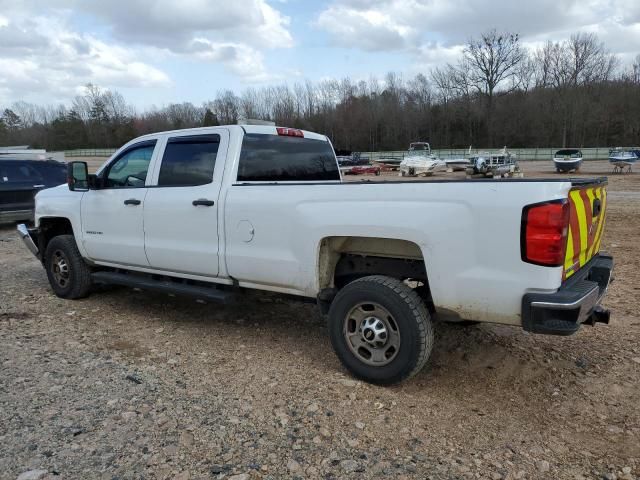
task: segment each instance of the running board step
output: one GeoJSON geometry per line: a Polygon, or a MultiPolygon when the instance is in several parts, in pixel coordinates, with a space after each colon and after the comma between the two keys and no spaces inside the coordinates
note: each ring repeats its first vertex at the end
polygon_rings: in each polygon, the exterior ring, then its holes
{"type": "Polygon", "coordinates": [[[100,271],[91,274],[92,281],[96,283],[121,285],[146,290],[150,290],[182,296],[194,297],[203,300],[226,304],[231,302],[235,295],[231,292],[217,289],[213,287],[208,287],[178,283],[166,280],[160,280],[145,276],[114,272],[100,271]]]}

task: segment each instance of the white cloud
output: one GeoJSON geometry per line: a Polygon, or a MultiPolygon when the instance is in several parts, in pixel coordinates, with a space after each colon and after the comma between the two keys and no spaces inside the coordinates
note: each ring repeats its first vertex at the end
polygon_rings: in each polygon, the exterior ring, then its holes
{"type": "Polygon", "coordinates": [[[123,47],[107,44],[90,35],[75,33],[55,18],[36,17],[23,19],[16,16],[0,26],[0,71],[4,72],[0,78],[0,100],[7,102],[39,95],[45,93],[53,100],[60,100],[73,95],[79,86],[91,82],[107,87],[148,86],[166,86],[170,84],[168,76],[157,68],[139,60],[133,52],[123,47]]]}
{"type": "Polygon", "coordinates": [[[69,0],[0,0],[0,63],[11,72],[0,76],[0,100],[4,101],[25,98],[34,93],[47,92],[55,100],[69,96],[81,84],[91,82],[106,88],[168,86],[171,82],[167,75],[147,59],[164,60],[171,58],[195,59],[221,65],[244,82],[263,82],[280,78],[268,72],[263,53],[266,49],[293,47],[293,38],[288,30],[289,20],[264,0],[238,0],[226,2],[207,0],[118,0],[103,1],[69,0]],[[26,71],[36,79],[25,81],[26,71]],[[90,29],[97,33],[81,32],[90,29]]]}
{"type": "Polygon", "coordinates": [[[244,82],[251,83],[260,83],[279,79],[281,77],[268,73],[264,63],[264,59],[261,52],[253,48],[243,44],[223,43],[212,42],[204,38],[196,38],[190,44],[188,48],[189,52],[198,58],[207,61],[220,62],[226,65],[230,70],[241,78],[244,82]]]}
{"type": "Polygon", "coordinates": [[[384,51],[391,50],[406,51],[421,57],[446,53],[444,50],[463,45],[468,38],[493,28],[516,32],[526,41],[533,42],[549,39],[561,40],[578,31],[594,31],[616,52],[623,53],[631,49],[638,51],[640,43],[640,0],[543,0],[524,2],[509,0],[334,0],[318,14],[316,25],[329,33],[333,43],[343,47],[358,48],[369,51],[384,51]],[[427,52],[431,48],[435,48],[436,52],[427,52]]]}
{"type": "Polygon", "coordinates": [[[114,38],[124,42],[165,49],[178,56],[193,56],[198,59],[221,64],[245,82],[263,82],[279,78],[269,73],[264,62],[263,50],[275,48],[289,48],[293,46],[293,39],[287,28],[290,20],[263,0],[238,0],[226,2],[216,2],[209,0],[184,0],[180,2],[173,0],[115,0],[91,3],[75,0],[74,6],[99,18],[109,27],[114,38]]]}
{"type": "Polygon", "coordinates": [[[289,47],[293,45],[292,37],[287,28],[290,20],[263,0],[236,0],[223,2],[207,0],[111,0],[107,2],[87,2],[83,0],[76,0],[72,3],[75,9],[89,13],[102,19],[111,29],[115,38],[174,49],[179,49],[189,43],[195,37],[204,37],[216,42],[222,40],[239,42],[263,48],[289,47]]]}
{"type": "Polygon", "coordinates": [[[415,62],[412,69],[415,73],[423,73],[432,69],[447,64],[455,64],[457,60],[461,58],[463,47],[462,45],[445,46],[437,42],[428,42],[413,51],[415,62]]]}
{"type": "Polygon", "coordinates": [[[382,9],[370,8],[354,8],[348,5],[335,4],[320,13],[317,21],[317,25],[331,34],[333,42],[339,46],[373,51],[402,49],[414,45],[418,38],[418,31],[411,25],[405,24],[382,9]]]}

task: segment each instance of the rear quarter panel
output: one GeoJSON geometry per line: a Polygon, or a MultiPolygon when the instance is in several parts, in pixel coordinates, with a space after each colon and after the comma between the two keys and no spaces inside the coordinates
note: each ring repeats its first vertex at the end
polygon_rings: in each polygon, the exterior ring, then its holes
{"type": "Polygon", "coordinates": [[[321,239],[332,236],[377,237],[408,240],[418,245],[424,256],[435,307],[457,311],[463,318],[502,323],[520,324],[521,297],[529,291],[550,292],[558,289],[562,280],[562,267],[550,268],[522,263],[520,251],[520,231],[522,208],[527,204],[567,197],[571,182],[495,181],[447,182],[396,182],[390,183],[232,185],[227,189],[225,202],[226,271],[237,280],[275,288],[311,297],[318,294],[318,253],[321,239]],[[247,228],[253,228],[253,239],[247,242],[247,228]]]}

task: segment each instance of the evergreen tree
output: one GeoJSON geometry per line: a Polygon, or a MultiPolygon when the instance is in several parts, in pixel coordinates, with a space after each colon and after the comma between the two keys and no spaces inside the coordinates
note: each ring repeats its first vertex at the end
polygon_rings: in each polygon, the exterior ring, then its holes
{"type": "Polygon", "coordinates": [[[210,108],[207,108],[203,119],[203,125],[204,127],[211,126],[218,126],[219,124],[217,117],[212,111],[210,108]]]}
{"type": "Polygon", "coordinates": [[[11,109],[8,108],[4,110],[2,117],[3,122],[9,131],[16,131],[22,127],[22,121],[20,117],[11,109]]]}

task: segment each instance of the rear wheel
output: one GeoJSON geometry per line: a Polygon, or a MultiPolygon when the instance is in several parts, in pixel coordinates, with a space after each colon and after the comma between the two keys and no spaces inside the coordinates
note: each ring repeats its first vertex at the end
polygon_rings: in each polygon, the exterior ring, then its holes
{"type": "Polygon", "coordinates": [[[329,328],[332,345],[343,364],[357,378],[376,384],[393,384],[415,375],[425,364],[431,352],[433,343],[433,328],[430,315],[422,300],[415,291],[400,281],[387,276],[369,276],[353,281],[338,292],[329,310],[329,328]]]}
{"type": "Polygon", "coordinates": [[[74,299],[85,297],[89,293],[91,286],[90,270],[88,266],[84,261],[78,249],[73,235],[60,235],[51,239],[47,246],[45,253],[45,267],[49,282],[55,294],[61,298],[74,299]]]}

